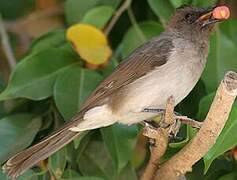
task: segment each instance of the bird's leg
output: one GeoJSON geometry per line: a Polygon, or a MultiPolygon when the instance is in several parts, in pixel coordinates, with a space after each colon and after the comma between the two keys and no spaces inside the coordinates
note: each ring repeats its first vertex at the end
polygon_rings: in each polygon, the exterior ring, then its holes
{"type": "Polygon", "coordinates": [[[165,112],[165,109],[149,108],[145,108],[145,110],[144,108],[142,112],[154,113],[161,114],[165,112]]]}
{"type": "MultiPolygon", "coordinates": [[[[164,118],[165,110],[166,109],[146,108],[141,112],[156,113],[159,115],[153,119],[149,120],[145,120],[145,121],[140,123],[144,126],[145,126],[144,122],[145,122],[151,126],[156,127],[156,128],[160,127],[159,123],[160,123],[162,118],[164,118]]],[[[188,116],[183,116],[183,115],[175,111],[174,112],[174,117],[176,121],[180,121],[176,123],[179,124],[179,123],[189,125],[193,127],[194,128],[200,129],[202,125],[202,122],[197,121],[193,119],[186,117],[188,116]]]]}
{"type": "Polygon", "coordinates": [[[149,138],[149,141],[150,147],[155,147],[156,145],[157,128],[158,127],[155,127],[149,123],[148,124],[145,120],[144,123],[145,127],[143,129],[143,135],[149,138]]]}
{"type": "Polygon", "coordinates": [[[167,104],[166,109],[144,108],[143,112],[152,113],[156,113],[161,116],[158,119],[157,117],[151,120],[147,120],[143,122],[145,127],[145,132],[146,130],[145,136],[149,137],[151,145],[152,145],[156,144],[155,139],[153,137],[158,128],[162,128],[167,130],[169,137],[172,138],[176,137],[177,133],[178,133],[182,123],[185,124],[190,125],[195,128],[200,128],[202,124],[202,123],[189,118],[178,113],[174,111],[174,100],[172,96],[167,100],[167,104]]]}

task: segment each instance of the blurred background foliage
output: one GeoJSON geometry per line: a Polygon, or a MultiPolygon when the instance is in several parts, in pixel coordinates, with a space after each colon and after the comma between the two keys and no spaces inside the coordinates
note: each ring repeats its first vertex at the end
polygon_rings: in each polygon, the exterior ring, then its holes
{"type": "MultiPolygon", "coordinates": [[[[0,88],[2,92],[0,96],[0,164],[4,163],[8,158],[32,144],[34,144],[67,121],[71,119],[79,109],[81,104],[99,82],[109,75],[117,65],[137,47],[152,37],[158,35],[162,32],[175,9],[183,4],[190,4],[203,7],[212,6],[218,3],[227,3],[231,9],[231,19],[218,25],[211,38],[210,49],[207,66],[201,79],[188,97],[176,107],[177,112],[202,121],[205,117],[220,81],[227,70],[237,71],[237,2],[233,0],[226,0],[222,1],[210,0],[111,0],[0,0],[0,31],[2,43],[0,49],[0,88]],[[74,27],[78,23],[90,24],[90,28],[83,29],[83,37],[79,37],[75,34],[66,36],[69,31],[70,27],[74,27]],[[86,58],[102,58],[99,64],[86,58]],[[89,38],[92,44],[87,44],[84,37],[89,38]],[[12,52],[6,48],[9,40],[12,52]],[[12,65],[9,60],[13,60],[12,65]],[[17,61],[16,67],[14,61],[17,61]]],[[[40,180],[53,179],[74,180],[107,180],[124,179],[135,180],[139,178],[149,158],[149,153],[147,139],[142,136],[139,125],[125,126],[116,123],[115,125],[88,132],[27,172],[18,179],[40,180]]],[[[215,145],[202,160],[195,165],[192,172],[186,175],[187,179],[193,180],[200,179],[211,180],[215,179],[222,180],[232,180],[237,179],[236,163],[237,157],[237,132],[237,104],[234,105],[227,123],[215,145]]],[[[183,126],[177,138],[170,143],[167,153],[164,157],[164,161],[182,148],[195,134],[195,130],[190,127],[183,126]]],[[[0,180],[8,179],[0,170],[0,180]]],[[[76,30],[82,32],[82,29],[76,30]]]]}

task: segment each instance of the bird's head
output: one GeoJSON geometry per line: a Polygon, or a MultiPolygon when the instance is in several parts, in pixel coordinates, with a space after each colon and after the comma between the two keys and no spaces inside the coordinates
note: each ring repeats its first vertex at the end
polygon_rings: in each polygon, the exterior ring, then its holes
{"type": "Polygon", "coordinates": [[[209,37],[210,33],[213,29],[215,24],[218,22],[222,21],[229,18],[230,14],[229,8],[225,6],[217,6],[209,8],[201,8],[190,6],[183,6],[179,8],[178,8],[173,16],[170,21],[168,27],[168,29],[187,36],[190,34],[192,35],[209,37]]]}

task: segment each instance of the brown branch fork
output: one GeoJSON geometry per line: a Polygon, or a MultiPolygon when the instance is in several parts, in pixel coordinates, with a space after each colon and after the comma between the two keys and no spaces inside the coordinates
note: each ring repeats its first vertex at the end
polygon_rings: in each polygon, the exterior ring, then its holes
{"type": "Polygon", "coordinates": [[[155,140],[154,146],[151,147],[151,154],[150,159],[146,168],[141,178],[143,180],[178,180],[188,172],[192,170],[192,166],[206,154],[209,150],[215,143],[228,118],[233,103],[237,95],[237,73],[230,71],[226,73],[224,78],[219,86],[214,99],[207,115],[203,123],[201,124],[193,120],[182,116],[175,119],[179,119],[185,123],[198,128],[200,127],[200,129],[194,138],[182,149],[171,158],[162,164],[159,164],[159,160],[164,154],[168,146],[169,134],[172,129],[174,122],[174,117],[173,113],[174,107],[174,100],[172,97],[168,99],[167,104],[166,111],[162,123],[168,124],[167,128],[162,126],[156,129],[147,127],[144,128],[144,135],[150,138],[155,140]]]}

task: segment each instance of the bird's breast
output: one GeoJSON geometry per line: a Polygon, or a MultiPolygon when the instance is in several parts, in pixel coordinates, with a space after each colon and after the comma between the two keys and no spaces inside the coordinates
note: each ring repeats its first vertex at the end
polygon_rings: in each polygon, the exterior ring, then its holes
{"type": "MultiPolygon", "coordinates": [[[[163,65],[146,74],[146,75],[138,79],[129,85],[124,90],[122,99],[120,99],[121,104],[118,109],[118,113],[122,115],[131,113],[131,117],[128,119],[132,119],[133,113],[140,112],[146,108],[165,108],[166,102],[168,98],[172,95],[175,99],[175,103],[177,104],[185,98],[193,88],[199,79],[204,67],[202,63],[202,59],[193,52],[183,52],[179,54],[181,52],[174,51],[170,56],[166,64],[163,65]]],[[[142,117],[137,117],[135,115],[133,121],[140,121],[142,117]]],[[[126,119],[126,117],[123,118],[126,119]]]]}

